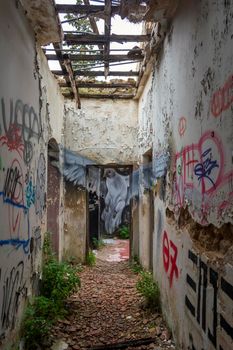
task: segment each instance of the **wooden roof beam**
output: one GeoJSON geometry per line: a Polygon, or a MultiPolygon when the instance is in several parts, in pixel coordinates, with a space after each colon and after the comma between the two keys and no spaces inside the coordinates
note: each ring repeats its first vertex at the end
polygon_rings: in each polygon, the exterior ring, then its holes
{"type": "MultiPolygon", "coordinates": [[[[82,70],[77,70],[73,72],[75,76],[90,76],[95,77],[100,76],[104,76],[104,71],[90,71],[86,70],[80,71],[82,70]]],[[[124,77],[133,76],[138,76],[139,74],[138,72],[134,71],[110,71],[109,74],[109,76],[126,76],[124,77]]],[[[61,71],[56,70],[52,70],[52,73],[59,76],[65,76],[65,74],[61,71]]]]}
{"type": "MultiPolygon", "coordinates": [[[[103,55],[98,55],[100,54],[94,55],[73,54],[69,54],[69,58],[74,62],[75,61],[103,61],[103,55]]],[[[108,55],[108,57],[106,60],[109,62],[117,62],[131,60],[142,60],[144,56],[142,55],[137,55],[130,57],[132,56],[124,55],[108,55]]],[[[57,55],[51,54],[47,54],[46,56],[48,60],[58,60],[57,55]]]]}
{"type": "MultiPolygon", "coordinates": [[[[115,94],[116,95],[112,94],[81,94],[80,92],[80,97],[83,98],[87,98],[104,99],[133,99],[135,96],[135,94],[123,94],[119,95],[115,94]]],[[[65,92],[64,91],[63,96],[72,98],[71,95],[67,92],[65,92]]]]}
{"type": "MultiPolygon", "coordinates": [[[[105,36],[108,37],[110,36],[111,32],[111,0],[105,0],[105,11],[106,15],[105,22],[105,36]]],[[[104,65],[105,79],[106,79],[109,73],[109,64],[108,57],[110,53],[110,41],[106,41],[104,45],[104,65]]]]}
{"type": "MultiPolygon", "coordinates": [[[[79,88],[92,88],[97,89],[101,88],[102,89],[106,89],[125,88],[125,89],[130,88],[136,88],[136,81],[131,83],[125,82],[127,83],[108,83],[88,82],[76,81],[76,84],[77,82],[79,88]]],[[[66,82],[59,82],[59,86],[62,88],[69,88],[69,87],[66,82]]]]}
{"type": "Polygon", "coordinates": [[[71,64],[71,62],[69,58],[65,58],[64,61],[64,65],[69,75],[69,78],[72,89],[76,103],[77,108],[80,109],[81,109],[81,104],[80,97],[78,91],[78,87],[76,83],[73,71],[71,64]]]}
{"type": "Polygon", "coordinates": [[[63,64],[63,56],[61,51],[62,49],[62,44],[60,43],[55,43],[53,44],[57,59],[59,62],[61,69],[66,81],[67,85],[71,87],[71,84],[68,76],[67,73],[66,69],[63,64]]]}
{"type": "Polygon", "coordinates": [[[119,35],[113,34],[108,36],[104,35],[86,34],[64,34],[64,39],[68,45],[71,44],[95,44],[97,45],[102,43],[103,44],[109,42],[116,42],[120,43],[129,42],[147,42],[149,41],[151,36],[149,35],[119,35]]]}
{"type": "MultiPolygon", "coordinates": [[[[104,9],[105,11],[105,6],[103,5],[84,5],[58,4],[57,3],[56,8],[59,13],[68,13],[88,15],[93,15],[97,17],[100,13],[105,14],[104,9]]],[[[118,14],[119,12],[120,6],[111,6],[111,11],[112,15],[118,14]]]]}

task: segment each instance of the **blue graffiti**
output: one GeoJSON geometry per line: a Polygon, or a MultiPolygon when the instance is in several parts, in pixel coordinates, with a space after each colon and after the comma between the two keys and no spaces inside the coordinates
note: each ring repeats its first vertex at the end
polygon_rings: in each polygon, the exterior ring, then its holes
{"type": "Polygon", "coordinates": [[[26,213],[28,210],[28,208],[23,204],[15,202],[10,198],[4,198],[5,194],[4,192],[0,192],[0,197],[3,196],[3,202],[11,205],[18,208],[24,209],[26,213]]]}
{"type": "Polygon", "coordinates": [[[14,239],[0,240],[0,246],[12,245],[13,246],[17,249],[19,249],[21,246],[23,249],[25,254],[28,254],[29,250],[29,245],[30,239],[28,238],[27,240],[19,239],[14,239]]]}
{"type": "MultiPolygon", "coordinates": [[[[28,238],[26,239],[13,238],[11,239],[0,240],[0,246],[5,246],[10,245],[18,249],[22,247],[24,251],[25,255],[29,253],[29,245],[30,241],[29,234],[28,234],[28,238]]],[[[3,199],[3,202],[11,205],[20,209],[23,209],[25,214],[29,213],[28,212],[28,208],[24,205],[19,203],[14,202],[12,199],[8,198],[4,198],[4,192],[0,192],[0,198],[2,195],[3,199]]],[[[27,224],[28,228],[28,232],[29,232],[29,215],[27,224]]]]}
{"type": "Polygon", "coordinates": [[[27,208],[30,208],[31,205],[35,203],[35,186],[33,186],[32,181],[32,180],[31,178],[26,188],[26,203],[27,208]]]}
{"type": "Polygon", "coordinates": [[[201,158],[201,159],[205,158],[205,160],[204,160],[199,163],[197,163],[194,169],[194,172],[196,176],[197,176],[199,181],[201,181],[201,179],[206,178],[215,186],[215,184],[213,180],[210,176],[212,172],[213,169],[218,168],[219,168],[219,163],[218,165],[217,160],[212,160],[212,157],[211,148],[209,148],[204,152],[202,153],[201,158]]]}

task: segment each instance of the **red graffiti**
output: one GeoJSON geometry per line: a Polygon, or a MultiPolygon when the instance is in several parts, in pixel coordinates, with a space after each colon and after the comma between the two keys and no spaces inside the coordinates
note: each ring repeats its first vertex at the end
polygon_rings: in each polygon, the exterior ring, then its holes
{"type": "MultiPolygon", "coordinates": [[[[181,208],[188,198],[191,202],[193,198],[200,203],[201,213],[203,221],[209,208],[220,209],[219,213],[223,211],[223,207],[231,205],[232,200],[233,188],[226,188],[232,182],[233,172],[231,171],[227,173],[224,172],[225,163],[226,163],[223,150],[223,145],[217,134],[213,131],[206,131],[200,139],[198,143],[189,145],[183,148],[181,152],[177,153],[175,161],[176,171],[174,181],[174,204],[181,208]],[[225,194],[223,199],[219,200],[215,195],[220,189],[223,191],[225,187],[225,194]]],[[[203,225],[206,222],[202,221],[203,225]]]]}
{"type": "Polygon", "coordinates": [[[179,120],[179,122],[178,131],[180,136],[183,136],[186,130],[187,124],[186,118],[185,117],[181,117],[179,120]]]}
{"type": "Polygon", "coordinates": [[[0,142],[2,142],[2,146],[5,145],[7,145],[9,151],[13,151],[16,150],[21,157],[24,149],[24,145],[22,141],[22,137],[20,128],[15,124],[11,124],[6,134],[6,135],[0,137],[0,142]]]}
{"type": "Polygon", "coordinates": [[[217,90],[213,95],[211,102],[211,111],[214,117],[218,117],[221,113],[229,108],[233,102],[233,75],[231,75],[227,80],[223,87],[217,90]]]}
{"type": "Polygon", "coordinates": [[[179,274],[178,268],[176,264],[178,254],[178,250],[176,246],[171,239],[169,242],[168,236],[166,231],[164,231],[163,240],[163,262],[165,271],[169,274],[169,279],[170,287],[172,287],[174,275],[178,280],[179,274]],[[169,271],[170,268],[170,273],[169,271]]]}

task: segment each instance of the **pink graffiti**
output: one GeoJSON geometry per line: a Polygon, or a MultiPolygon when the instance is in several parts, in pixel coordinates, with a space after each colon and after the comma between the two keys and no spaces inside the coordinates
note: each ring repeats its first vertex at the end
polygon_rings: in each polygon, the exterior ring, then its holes
{"type": "Polygon", "coordinates": [[[231,75],[227,80],[222,88],[218,89],[213,95],[211,102],[211,111],[214,117],[218,117],[221,113],[229,108],[233,102],[233,75],[231,75]]]}
{"type": "MultiPolygon", "coordinates": [[[[202,212],[205,213],[211,205],[211,203],[214,199],[216,192],[231,182],[232,182],[233,172],[231,171],[225,174],[224,169],[225,162],[223,149],[223,145],[220,139],[214,131],[208,131],[203,134],[198,143],[189,145],[183,148],[182,151],[176,154],[175,163],[176,169],[174,181],[174,204],[181,208],[185,203],[186,196],[187,192],[193,193],[194,191],[200,195],[201,199],[202,212]]],[[[217,205],[220,212],[230,204],[233,189],[231,188],[227,193],[224,199],[217,205]]]]}
{"type": "Polygon", "coordinates": [[[166,231],[164,231],[163,240],[163,262],[165,271],[169,274],[169,281],[170,287],[172,287],[174,274],[178,280],[179,274],[178,268],[176,263],[178,254],[178,250],[176,246],[173,242],[173,241],[168,239],[168,235],[166,231]],[[171,251],[173,251],[173,254],[171,254],[171,251]],[[169,271],[170,268],[170,273],[169,271]]]}

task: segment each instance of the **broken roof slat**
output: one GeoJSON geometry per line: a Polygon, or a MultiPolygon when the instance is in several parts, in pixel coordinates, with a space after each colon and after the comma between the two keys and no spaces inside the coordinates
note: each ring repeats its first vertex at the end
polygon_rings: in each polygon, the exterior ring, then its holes
{"type": "MultiPolygon", "coordinates": [[[[70,60],[75,61],[103,61],[103,55],[92,55],[74,54],[70,54],[69,56],[70,60]]],[[[109,61],[110,62],[124,61],[131,60],[142,60],[144,56],[142,55],[135,56],[133,57],[126,55],[109,55],[107,59],[105,59],[109,61]]],[[[58,60],[57,55],[51,54],[47,54],[46,56],[48,60],[58,60]]]]}
{"type": "MultiPolygon", "coordinates": [[[[122,95],[100,94],[84,94],[80,93],[80,97],[83,98],[87,98],[104,99],[133,99],[135,96],[135,94],[126,94],[122,95]]],[[[65,92],[64,91],[63,96],[67,97],[70,97],[70,94],[65,92]]]]}
{"type": "MultiPolygon", "coordinates": [[[[136,88],[136,81],[129,83],[108,83],[88,82],[76,81],[78,85],[79,88],[92,88],[97,89],[102,88],[107,89],[124,88],[136,88]]],[[[59,82],[59,86],[69,88],[69,86],[64,82],[59,82]]]]}
{"type": "MultiPolygon", "coordinates": [[[[111,0],[105,0],[105,11],[106,15],[105,22],[105,36],[109,37],[111,33],[111,0]]],[[[107,41],[104,45],[104,65],[105,79],[107,78],[109,71],[109,64],[108,57],[110,53],[110,41],[107,41]]]]}
{"type": "MultiPolygon", "coordinates": [[[[75,76],[94,76],[92,77],[100,76],[104,76],[104,71],[87,71],[89,70],[84,71],[80,70],[77,70],[73,72],[75,76]]],[[[109,74],[109,76],[138,76],[139,74],[139,72],[133,71],[110,71],[109,74]]],[[[56,75],[63,76],[65,76],[63,72],[59,70],[52,70],[52,73],[56,75]]]]}
{"type": "Polygon", "coordinates": [[[120,43],[127,42],[146,42],[150,40],[150,35],[120,35],[112,34],[108,36],[104,35],[86,34],[67,34],[64,36],[64,40],[68,43],[66,44],[96,44],[110,42],[116,42],[120,43]]]}
{"type": "MultiPolygon", "coordinates": [[[[63,4],[58,4],[57,3],[56,8],[59,13],[71,13],[89,15],[94,15],[97,17],[99,13],[100,13],[104,14],[105,6],[103,5],[81,5],[63,4]]],[[[112,14],[117,14],[119,11],[120,7],[118,6],[111,6],[111,10],[112,14]]]]}

